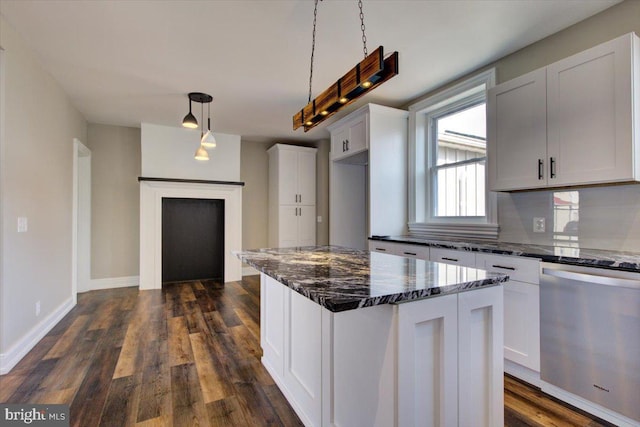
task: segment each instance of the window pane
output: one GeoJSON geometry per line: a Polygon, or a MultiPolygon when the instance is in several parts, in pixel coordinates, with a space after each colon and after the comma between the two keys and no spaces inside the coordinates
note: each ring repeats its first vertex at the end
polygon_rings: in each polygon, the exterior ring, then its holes
{"type": "Polygon", "coordinates": [[[434,121],[437,131],[437,135],[438,141],[436,149],[437,157],[437,165],[447,164],[480,157],[486,156],[486,112],[485,103],[483,103],[439,117],[434,121]]]}
{"type": "Polygon", "coordinates": [[[486,104],[484,102],[439,117],[433,120],[435,135],[437,135],[436,156],[436,168],[432,175],[435,180],[435,188],[436,195],[434,215],[451,217],[460,216],[485,216],[485,168],[486,146],[486,104]],[[463,164],[456,164],[460,162],[467,162],[463,164]]]}
{"type": "Polygon", "coordinates": [[[438,168],[435,177],[437,184],[437,190],[436,216],[485,216],[485,160],[483,159],[477,162],[456,166],[438,168]]]}

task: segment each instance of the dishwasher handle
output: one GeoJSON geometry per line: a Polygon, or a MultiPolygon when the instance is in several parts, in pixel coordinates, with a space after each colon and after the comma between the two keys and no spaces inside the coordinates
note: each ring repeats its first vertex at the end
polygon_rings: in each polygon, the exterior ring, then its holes
{"type": "Polygon", "coordinates": [[[552,269],[546,268],[542,268],[542,274],[566,279],[579,281],[596,284],[608,286],[621,287],[640,290],[640,280],[636,280],[606,276],[583,273],[552,269]]]}

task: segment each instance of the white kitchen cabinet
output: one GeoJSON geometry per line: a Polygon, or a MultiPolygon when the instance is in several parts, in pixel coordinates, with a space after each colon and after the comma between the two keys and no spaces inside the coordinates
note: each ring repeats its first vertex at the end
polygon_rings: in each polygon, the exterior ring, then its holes
{"type": "Polygon", "coordinates": [[[477,268],[509,275],[510,280],[503,285],[504,299],[504,345],[505,371],[528,382],[539,385],[540,359],[540,318],[539,279],[539,260],[512,256],[478,253],[476,257],[477,268]]]}
{"type": "Polygon", "coordinates": [[[547,185],[544,170],[547,148],[546,119],[546,69],[539,69],[488,90],[488,142],[487,146],[489,185],[492,190],[507,190],[537,187],[547,185]]]}
{"type": "Polygon", "coordinates": [[[277,144],[268,150],[269,158],[269,238],[269,247],[290,247],[315,245],[316,241],[316,148],[277,144]]]}
{"type": "Polygon", "coordinates": [[[368,123],[368,115],[361,115],[353,118],[339,127],[331,133],[331,160],[339,160],[367,150],[368,146],[368,139],[367,135],[368,123]]]}
{"type": "Polygon", "coordinates": [[[369,240],[369,250],[372,251],[386,253],[405,257],[425,260],[429,260],[429,246],[416,245],[407,243],[392,242],[373,240],[369,240]]]}
{"type": "Polygon", "coordinates": [[[358,426],[385,427],[395,425],[399,427],[430,426],[503,426],[502,286],[496,286],[398,304],[385,304],[333,313],[266,275],[261,274],[261,344],[263,351],[262,362],[305,426],[358,426]]]}
{"type": "Polygon", "coordinates": [[[640,38],[632,33],[602,44],[490,89],[488,97],[488,165],[490,190],[504,191],[539,188],[639,181],[640,176],[640,86],[636,83],[640,77],[640,38]]]}
{"type": "Polygon", "coordinates": [[[476,264],[474,252],[468,251],[449,249],[432,247],[430,250],[430,261],[463,266],[475,268],[476,264]]]}
{"type": "Polygon", "coordinates": [[[360,249],[366,249],[368,245],[367,238],[373,235],[402,235],[406,233],[407,215],[407,111],[372,104],[368,104],[328,127],[331,133],[332,145],[330,168],[330,234],[329,239],[331,244],[360,249]],[[342,142],[345,138],[345,131],[350,135],[349,151],[343,152],[342,142]],[[355,146],[353,141],[364,139],[364,146],[359,141],[355,146]]]}

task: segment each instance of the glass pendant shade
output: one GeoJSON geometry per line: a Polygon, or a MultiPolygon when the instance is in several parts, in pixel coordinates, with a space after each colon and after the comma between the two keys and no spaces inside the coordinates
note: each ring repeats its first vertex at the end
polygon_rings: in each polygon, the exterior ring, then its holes
{"type": "Polygon", "coordinates": [[[216,140],[213,134],[209,129],[202,137],[201,141],[201,145],[204,147],[209,148],[215,148],[217,145],[216,140]]]}
{"type": "Polygon", "coordinates": [[[196,149],[195,155],[195,159],[197,160],[204,161],[208,161],[209,159],[208,153],[204,147],[201,144],[197,150],[196,149]]]}

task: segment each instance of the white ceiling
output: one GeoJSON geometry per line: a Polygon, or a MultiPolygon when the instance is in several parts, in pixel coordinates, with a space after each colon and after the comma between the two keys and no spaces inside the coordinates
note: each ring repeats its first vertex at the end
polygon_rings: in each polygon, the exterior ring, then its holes
{"type": "MultiPolygon", "coordinates": [[[[212,122],[214,131],[242,135],[245,140],[317,140],[329,136],[323,124],[308,133],[292,130],[292,115],[307,103],[313,7],[313,0],[116,1],[76,0],[62,1],[0,0],[0,12],[36,53],[45,68],[54,76],[89,122],[138,127],[141,122],[178,126],[188,109],[187,92],[198,91],[213,95],[212,122]]],[[[366,102],[400,106],[445,83],[614,5],[619,0],[445,0],[439,1],[363,0],[369,52],[383,44],[385,52],[400,51],[399,74],[350,107],[349,112],[366,102]]],[[[357,0],[324,0],[319,2],[314,73],[314,97],[363,58],[357,0]]]]}

